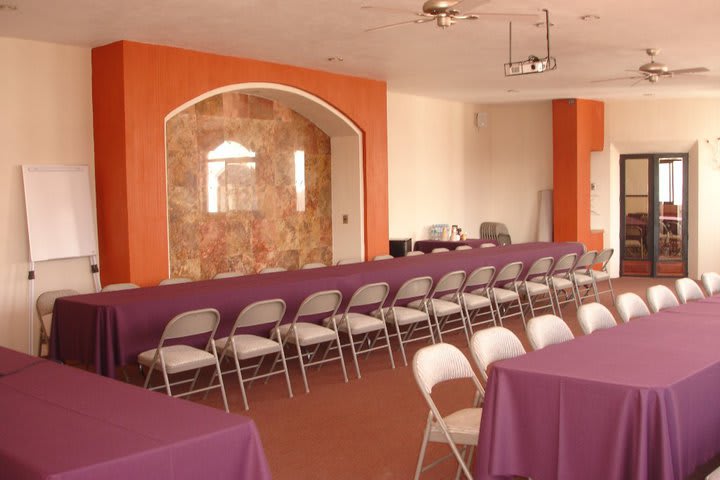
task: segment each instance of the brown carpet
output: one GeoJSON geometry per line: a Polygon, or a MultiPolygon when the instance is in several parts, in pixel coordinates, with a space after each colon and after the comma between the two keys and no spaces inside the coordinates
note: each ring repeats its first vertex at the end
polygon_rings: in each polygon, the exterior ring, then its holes
{"type": "MultiPolygon", "coordinates": [[[[396,369],[392,370],[386,353],[378,351],[360,361],[362,380],[356,378],[349,350],[345,358],[349,381],[344,385],[339,362],[326,365],[320,370],[313,369],[309,374],[310,393],[305,395],[297,362],[292,362],[290,374],[295,398],[288,398],[283,376],[273,376],[267,384],[257,383],[247,390],[251,410],[244,412],[237,378],[230,375],[225,377],[231,412],[251,417],[257,423],[274,480],[328,479],[409,479],[413,476],[422,435],[428,411],[415,383],[410,367],[403,366],[399,350],[394,350],[396,369]]],[[[436,389],[433,394],[447,412],[468,405],[473,397],[470,384],[436,389]]],[[[674,279],[640,278],[625,277],[614,281],[615,293],[636,292],[644,298],[646,287],[656,284],[664,284],[673,288],[674,279]]],[[[424,479],[453,478],[456,462],[449,460],[439,467],[425,474],[424,479]]],[[[581,335],[574,306],[566,305],[563,310],[565,319],[575,335],[581,335]]],[[[530,349],[520,318],[514,318],[504,324],[518,335],[526,349],[530,349]]],[[[457,345],[469,356],[464,335],[455,333],[446,337],[445,341],[457,345]]],[[[195,397],[194,401],[222,408],[220,394],[215,390],[206,401],[195,397]]],[[[435,445],[428,449],[428,458],[438,458],[449,451],[446,446],[435,445]]],[[[619,320],[609,295],[600,298],[619,320]]],[[[419,342],[409,348],[408,359],[425,343],[419,342]]],[[[699,478],[710,466],[693,476],[699,478]]]]}

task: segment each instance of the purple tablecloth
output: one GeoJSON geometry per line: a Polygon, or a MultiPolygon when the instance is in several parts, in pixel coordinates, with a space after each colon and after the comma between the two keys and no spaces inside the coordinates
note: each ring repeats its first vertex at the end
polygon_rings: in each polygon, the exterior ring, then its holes
{"type": "Polygon", "coordinates": [[[181,479],[194,480],[201,478],[246,480],[269,479],[271,475],[254,422],[250,419],[163,395],[75,369],[0,348],[0,370],[13,372],[0,377],[0,421],[3,433],[0,437],[0,478],[18,480],[52,479],[57,480],[143,480],[181,479]]]}
{"type": "MultiPolygon", "coordinates": [[[[480,432],[475,468],[476,479],[508,478],[512,475],[531,476],[533,480],[592,479],[682,479],[720,452],[720,352],[717,347],[720,330],[719,315],[685,315],[661,312],[519,357],[496,363],[489,378],[480,432]]],[[[720,304],[715,303],[716,312],[720,312],[720,304]]]]}
{"type": "Polygon", "coordinates": [[[388,282],[391,288],[390,298],[404,281],[416,276],[429,275],[436,281],[445,273],[455,270],[470,272],[479,266],[493,265],[499,268],[513,261],[524,261],[527,268],[537,258],[548,256],[558,257],[569,252],[581,253],[583,246],[578,243],[536,243],[510,245],[500,248],[487,248],[320,268],[248,276],[59,298],[55,303],[50,346],[50,357],[60,360],[75,360],[94,365],[99,374],[115,376],[115,366],[136,363],[138,353],[156,346],[165,325],[174,315],[189,310],[208,307],[217,308],[222,313],[218,336],[227,335],[240,311],[251,302],[272,298],[283,298],[287,304],[286,321],[290,321],[304,298],[319,290],[336,289],[342,291],[345,303],[358,287],[375,282],[388,282]]]}
{"type": "Polygon", "coordinates": [[[417,241],[414,246],[414,250],[426,253],[431,253],[434,248],[447,248],[450,250],[454,250],[459,246],[467,245],[476,248],[481,248],[481,244],[488,243],[498,245],[497,240],[487,239],[468,239],[460,241],[425,240],[417,241]]]}

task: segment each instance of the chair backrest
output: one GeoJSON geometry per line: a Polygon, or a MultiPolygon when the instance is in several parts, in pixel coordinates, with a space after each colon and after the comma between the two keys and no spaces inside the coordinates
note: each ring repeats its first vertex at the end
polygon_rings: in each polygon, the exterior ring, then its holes
{"type": "Polygon", "coordinates": [[[493,243],[483,243],[479,246],[482,248],[487,248],[496,247],[497,245],[493,243]]]}
{"type": "Polygon", "coordinates": [[[534,262],[529,268],[525,276],[525,280],[529,280],[539,278],[543,278],[547,277],[552,269],[554,262],[554,257],[542,257],[534,262]]]}
{"type": "Polygon", "coordinates": [[[160,345],[166,340],[180,338],[209,333],[211,338],[213,337],[220,320],[220,313],[215,309],[207,308],[203,309],[189,311],[178,314],[169,321],[165,328],[161,338],[160,345]]]}
{"type": "Polygon", "coordinates": [[[294,324],[300,317],[320,315],[322,314],[328,317],[334,316],[342,300],[342,295],[340,291],[336,290],[327,290],[314,293],[305,298],[299,307],[293,320],[294,324]]]}
{"type": "Polygon", "coordinates": [[[475,379],[479,383],[470,363],[462,352],[452,344],[444,343],[438,343],[419,349],[414,356],[412,366],[415,379],[422,393],[429,396],[434,386],[445,381],[466,378],[475,379]]]}
{"type": "Polygon", "coordinates": [[[232,330],[230,336],[234,336],[236,329],[260,325],[273,323],[277,325],[283,318],[286,310],[286,305],[284,300],[280,299],[272,299],[255,302],[247,306],[239,313],[232,330]]]}
{"type": "Polygon", "coordinates": [[[617,295],[615,304],[618,312],[623,322],[627,322],[634,318],[636,318],[650,315],[651,313],[644,301],[639,295],[630,292],[617,295]]]}
{"type": "Polygon", "coordinates": [[[355,291],[347,305],[346,312],[349,312],[351,308],[375,305],[379,308],[382,307],[389,293],[389,285],[384,282],[363,285],[355,291]]]}
{"type": "Polygon", "coordinates": [[[584,334],[588,335],[597,330],[615,327],[616,323],[612,313],[603,304],[594,302],[595,303],[582,304],[577,311],[578,321],[584,334]]]}
{"type": "Polygon", "coordinates": [[[583,273],[588,272],[590,268],[594,265],[597,252],[593,250],[586,252],[579,257],[572,271],[579,273],[583,273]]]}
{"type": "Polygon", "coordinates": [[[465,285],[464,290],[469,291],[476,290],[482,287],[490,285],[492,281],[496,271],[494,266],[484,266],[476,269],[468,275],[465,285]]]}
{"type": "Polygon", "coordinates": [[[192,282],[192,279],[188,278],[180,277],[176,277],[172,278],[168,278],[164,279],[159,282],[159,285],[171,285],[176,284],[187,283],[192,282]]]}
{"type": "Polygon", "coordinates": [[[279,272],[283,272],[287,271],[287,269],[283,267],[265,267],[258,272],[261,274],[274,273],[279,272]]]}
{"type": "Polygon", "coordinates": [[[566,276],[573,270],[577,260],[577,253],[569,253],[560,257],[556,262],[551,272],[551,275],[559,275],[566,276]]]}
{"type": "Polygon", "coordinates": [[[232,278],[244,276],[242,272],[221,272],[213,276],[213,279],[217,279],[232,278]]]}
{"type": "Polygon", "coordinates": [[[424,255],[424,251],[414,250],[412,251],[407,252],[405,256],[415,256],[424,255]]]}
{"type": "Polygon", "coordinates": [[[327,266],[323,263],[315,262],[310,262],[312,263],[307,263],[303,265],[302,265],[301,269],[310,269],[323,268],[327,266]]]}
{"type": "Polygon", "coordinates": [[[461,270],[453,271],[446,274],[436,283],[432,296],[436,296],[436,294],[449,293],[455,293],[459,291],[463,285],[467,274],[461,270]]]}
{"type": "Polygon", "coordinates": [[[80,294],[76,290],[68,289],[59,290],[47,291],[39,295],[36,300],[36,309],[39,317],[41,318],[52,313],[53,311],[55,300],[58,298],[80,294]]]}
{"type": "Polygon", "coordinates": [[[377,255],[373,257],[373,261],[387,260],[395,258],[393,256],[388,254],[383,254],[385,255],[377,255]]]}
{"type": "Polygon", "coordinates": [[[551,345],[571,340],[574,338],[570,329],[561,317],[551,314],[547,314],[531,318],[527,323],[526,331],[528,338],[533,350],[539,350],[551,345]]]}
{"type": "Polygon", "coordinates": [[[709,296],[713,296],[717,293],[720,293],[720,274],[713,272],[706,272],[701,275],[701,280],[706,291],[709,296]]]}
{"type": "Polygon", "coordinates": [[[509,282],[515,282],[519,277],[522,271],[523,267],[523,263],[519,261],[515,262],[512,262],[506,265],[501,269],[497,273],[494,280],[494,284],[509,282]]]}
{"type": "Polygon", "coordinates": [[[425,300],[427,297],[432,287],[433,281],[431,277],[427,276],[417,277],[407,280],[398,290],[393,300],[392,305],[393,306],[399,301],[414,299],[418,299],[425,300]]]}
{"type": "Polygon", "coordinates": [[[607,271],[607,265],[612,257],[614,250],[613,248],[607,248],[600,251],[595,257],[594,264],[601,265],[601,271],[607,271]]]}
{"type": "Polygon", "coordinates": [[[110,284],[105,286],[100,290],[103,292],[109,292],[116,291],[133,289],[140,288],[137,284],[131,283],[117,283],[115,284],[110,284]]]}
{"type": "Polygon", "coordinates": [[[449,252],[449,249],[444,247],[436,247],[431,250],[431,253],[442,253],[449,252]]]}
{"type": "Polygon", "coordinates": [[[456,251],[471,250],[473,247],[469,245],[460,245],[455,248],[456,251]]]}
{"type": "Polygon", "coordinates": [[[701,288],[695,281],[689,278],[676,279],[675,288],[680,303],[685,304],[690,301],[699,300],[705,298],[701,288]]]}
{"type": "Polygon", "coordinates": [[[675,307],[679,305],[679,302],[671,290],[667,287],[663,285],[656,285],[648,288],[646,294],[649,308],[652,313],[655,313],[663,309],[675,307]]]}
{"type": "Polygon", "coordinates": [[[470,350],[473,358],[484,380],[487,381],[488,377],[488,367],[495,362],[500,360],[517,357],[526,353],[524,348],[521,342],[513,332],[506,328],[498,326],[495,326],[477,331],[472,337],[470,343],[470,350]]]}
{"type": "Polygon", "coordinates": [[[345,259],[341,259],[336,262],[336,265],[345,265],[350,264],[363,263],[363,260],[358,258],[347,258],[345,259]]]}

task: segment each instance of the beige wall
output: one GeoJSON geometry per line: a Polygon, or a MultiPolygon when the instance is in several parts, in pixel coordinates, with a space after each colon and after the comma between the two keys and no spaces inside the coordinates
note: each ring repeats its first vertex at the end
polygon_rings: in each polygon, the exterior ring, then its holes
{"type": "MultiPolygon", "coordinates": [[[[23,351],[28,349],[28,253],[21,171],[21,164],[84,164],[93,165],[90,49],[6,38],[0,38],[0,63],[4,73],[0,78],[0,142],[3,150],[0,159],[0,186],[4,199],[0,204],[0,224],[4,233],[0,258],[0,345],[23,351]]],[[[36,265],[35,293],[60,288],[72,288],[85,292],[92,291],[93,285],[87,259],[42,262],[36,265]]],[[[37,327],[33,334],[37,340],[37,327]]]]}
{"type": "MultiPolygon", "coordinates": [[[[609,100],[605,102],[605,150],[592,155],[592,180],[596,185],[597,215],[593,215],[593,228],[605,229],[605,244],[619,249],[619,155],[633,153],[689,152],[689,173],[689,275],[696,279],[703,271],[720,271],[720,251],[715,242],[720,236],[720,218],[714,208],[720,203],[720,168],[713,164],[713,151],[705,140],[720,137],[720,99],[684,99],[680,100],[609,100]]],[[[618,263],[616,257],[614,269],[618,263]]]]}
{"type": "Polygon", "coordinates": [[[552,188],[552,115],[550,102],[485,105],[474,105],[388,92],[389,212],[391,237],[410,237],[416,240],[428,238],[428,227],[435,223],[459,224],[472,237],[478,237],[480,223],[484,221],[499,221],[507,224],[514,242],[534,241],[537,237],[538,191],[552,188]],[[474,119],[477,112],[486,113],[487,125],[479,128],[475,126],[474,119]]]}

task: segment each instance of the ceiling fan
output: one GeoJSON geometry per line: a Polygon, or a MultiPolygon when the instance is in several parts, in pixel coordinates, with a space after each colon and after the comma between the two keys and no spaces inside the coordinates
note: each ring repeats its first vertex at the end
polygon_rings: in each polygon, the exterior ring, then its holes
{"type": "Polygon", "coordinates": [[[402,9],[379,6],[364,5],[360,8],[378,10],[393,13],[407,14],[414,15],[420,18],[370,28],[365,30],[367,32],[411,24],[421,24],[435,21],[438,27],[445,29],[462,20],[476,20],[482,17],[503,20],[530,20],[537,19],[539,15],[531,14],[499,13],[483,12],[461,12],[458,7],[472,8],[489,2],[491,0],[428,0],[423,3],[421,13],[402,9]]]}
{"type": "Polygon", "coordinates": [[[648,48],[646,51],[647,55],[650,56],[650,62],[642,65],[636,70],[627,70],[636,74],[631,76],[599,80],[593,82],[600,82],[620,80],[628,80],[633,79],[638,80],[632,85],[635,85],[643,81],[647,81],[651,83],[657,83],[662,78],[671,78],[677,75],[708,72],[709,70],[704,67],[699,67],[671,70],[665,64],[655,61],[655,56],[660,53],[660,48],[648,48]]]}

